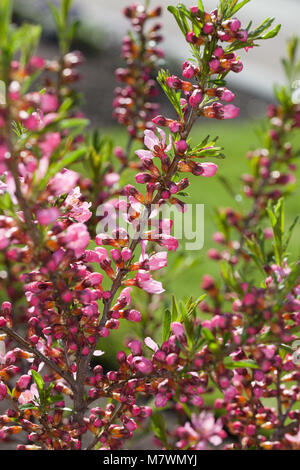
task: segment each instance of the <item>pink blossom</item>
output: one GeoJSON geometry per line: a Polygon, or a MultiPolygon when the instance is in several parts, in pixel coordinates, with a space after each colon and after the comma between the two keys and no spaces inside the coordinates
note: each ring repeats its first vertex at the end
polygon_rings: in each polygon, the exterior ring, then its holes
{"type": "Polygon", "coordinates": [[[220,445],[223,442],[219,434],[222,430],[222,422],[219,418],[216,422],[212,413],[204,411],[197,417],[194,413],[192,416],[192,424],[194,428],[199,435],[199,440],[201,441],[208,442],[216,446],[220,445]]]}
{"type": "Polygon", "coordinates": [[[126,303],[126,305],[129,305],[131,302],[131,297],[130,293],[132,289],[131,287],[128,287],[122,290],[120,295],[118,299],[117,298],[117,302],[121,302],[124,299],[126,303]]]}
{"type": "Polygon", "coordinates": [[[185,335],[185,331],[183,325],[181,323],[177,322],[173,322],[171,325],[171,328],[173,333],[177,338],[181,337],[185,335]]]}
{"type": "Polygon", "coordinates": [[[41,108],[44,113],[49,113],[57,111],[59,104],[58,100],[56,96],[49,93],[46,93],[41,95],[41,108]]]}
{"type": "Polygon", "coordinates": [[[165,252],[159,252],[149,258],[149,267],[150,271],[160,270],[161,269],[167,266],[167,253],[165,252]]]}
{"type": "Polygon", "coordinates": [[[107,173],[104,178],[103,180],[103,184],[108,186],[110,187],[119,182],[120,178],[120,175],[117,173],[113,173],[107,173]]]}
{"type": "Polygon", "coordinates": [[[29,64],[30,66],[36,69],[41,69],[45,67],[45,61],[42,57],[38,56],[34,56],[30,58],[29,64]]]}
{"type": "Polygon", "coordinates": [[[158,393],[155,398],[155,405],[157,408],[161,408],[165,407],[169,400],[167,395],[166,394],[158,393]]]}
{"type": "Polygon", "coordinates": [[[7,394],[7,388],[5,384],[3,383],[5,382],[0,381],[0,401],[4,400],[7,394]]]}
{"type": "Polygon", "coordinates": [[[203,169],[204,170],[202,174],[201,172],[201,176],[207,177],[211,177],[215,175],[217,171],[218,167],[217,165],[213,163],[208,162],[206,163],[201,163],[201,166],[203,169]]]}
{"type": "Polygon", "coordinates": [[[239,114],[239,108],[233,105],[226,105],[225,107],[224,105],[223,111],[224,119],[232,119],[236,118],[239,114]]]}
{"type": "Polygon", "coordinates": [[[130,310],[127,316],[127,319],[130,321],[136,322],[140,322],[142,318],[141,313],[138,311],[133,309],[131,310],[130,310]]]}
{"type": "Polygon", "coordinates": [[[133,340],[128,343],[128,346],[131,350],[132,354],[140,356],[142,352],[142,343],[138,340],[133,340]]]}
{"type": "Polygon", "coordinates": [[[139,150],[135,152],[142,161],[146,158],[152,158],[155,156],[159,156],[163,155],[167,152],[172,149],[172,136],[169,137],[169,146],[166,145],[166,135],[164,131],[159,128],[157,128],[161,138],[157,137],[157,136],[153,131],[149,130],[145,130],[144,135],[144,145],[150,150],[139,150]]]}
{"type": "Polygon", "coordinates": [[[202,92],[199,90],[194,90],[192,94],[189,99],[189,102],[192,107],[196,107],[202,102],[203,96],[202,92]]]}
{"type": "Polygon", "coordinates": [[[79,174],[71,170],[65,169],[58,173],[49,181],[48,186],[49,190],[56,196],[60,196],[65,193],[68,194],[75,186],[79,178],[79,174]]]}
{"type": "Polygon", "coordinates": [[[159,349],[157,343],[149,337],[146,337],[144,341],[144,342],[149,348],[155,352],[159,349]]]}
{"type": "Polygon", "coordinates": [[[31,380],[31,376],[29,375],[23,375],[18,379],[17,384],[17,385],[21,390],[25,390],[29,384],[31,380]]]}
{"type": "Polygon", "coordinates": [[[70,208],[68,214],[69,217],[75,219],[77,222],[84,223],[88,221],[91,218],[92,214],[89,210],[92,204],[85,201],[81,201],[81,194],[80,189],[78,186],[72,190],[67,197],[63,205],[70,208]]]}
{"type": "Polygon", "coordinates": [[[159,244],[167,247],[168,251],[176,251],[178,247],[178,240],[174,237],[170,235],[166,234],[161,234],[161,235],[158,241],[159,244]]]}
{"type": "Polygon", "coordinates": [[[26,390],[21,393],[18,400],[20,404],[24,404],[28,403],[32,401],[38,400],[39,396],[38,390],[36,385],[34,384],[32,384],[29,390],[26,390]]]}
{"type": "Polygon", "coordinates": [[[152,372],[153,368],[152,364],[150,360],[142,356],[135,356],[132,361],[136,368],[143,374],[148,375],[152,372]]]}
{"type": "Polygon", "coordinates": [[[153,279],[149,273],[143,271],[139,271],[136,276],[136,279],[140,288],[151,294],[160,294],[164,292],[164,290],[162,286],[162,283],[153,279]]]}
{"type": "Polygon", "coordinates": [[[75,223],[68,227],[63,237],[64,242],[68,248],[73,250],[76,257],[81,257],[84,252],[90,241],[90,237],[87,228],[84,224],[80,223],[75,223]]]}
{"type": "Polygon", "coordinates": [[[52,223],[60,216],[60,212],[58,208],[54,207],[50,207],[52,208],[44,209],[39,209],[36,214],[39,224],[44,225],[48,225],[52,223]]]}

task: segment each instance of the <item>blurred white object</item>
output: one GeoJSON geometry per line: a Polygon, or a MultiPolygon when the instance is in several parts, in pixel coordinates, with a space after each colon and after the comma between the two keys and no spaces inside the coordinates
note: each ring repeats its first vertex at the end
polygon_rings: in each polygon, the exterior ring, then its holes
{"type": "Polygon", "coordinates": [[[0,341],[0,364],[3,364],[4,362],[4,357],[6,353],[5,341],[4,343],[4,341],[0,341]]]}

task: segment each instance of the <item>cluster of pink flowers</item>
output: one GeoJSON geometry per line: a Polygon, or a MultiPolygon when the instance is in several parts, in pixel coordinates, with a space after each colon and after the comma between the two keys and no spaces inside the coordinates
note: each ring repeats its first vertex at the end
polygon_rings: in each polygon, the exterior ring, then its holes
{"type": "MultiPolygon", "coordinates": [[[[25,430],[27,438],[18,449],[79,450],[86,441],[86,449],[120,449],[135,431],[148,425],[153,409],[170,408],[187,422],[171,431],[162,429],[155,443],[165,448],[200,450],[226,442],[227,448],[299,448],[299,411],[293,408],[299,398],[299,373],[294,364],[290,345],[297,337],[295,332],[299,326],[299,274],[285,261],[285,253],[277,250],[275,261],[263,263],[265,285],[257,287],[232,272],[224,292],[210,275],[204,278],[202,287],[209,299],[200,303],[200,310],[213,316],[202,321],[198,314],[200,301],[178,306],[176,300],[164,323],[162,340],[133,332],[117,355],[118,367],[107,371],[101,361],[107,338],[119,329],[121,320],[141,325],[144,314],[135,297],[136,287],[150,296],[164,293],[163,284],[155,278],[155,273],[167,267],[167,253],[178,249],[178,240],[171,235],[172,220],[158,218],[158,209],[168,203],[184,211],[184,191],[190,183],[188,178],[179,179],[179,172],[213,178],[218,165],[200,159],[220,156],[221,149],[205,142],[193,148],[189,135],[198,117],[225,119],[237,117],[237,109],[231,104],[234,94],[221,83],[229,71],[238,72],[243,67],[233,52],[242,46],[250,47],[261,35],[243,30],[233,11],[228,18],[229,5],[207,14],[200,7],[188,9],[179,5],[180,17],[185,16],[183,31],[196,60],[183,63],[183,80],[162,70],[158,78],[177,114],[176,120],[152,115],[158,109],[150,100],[156,88],[151,77],[156,60],[162,55],[157,46],[161,39],[158,24],[145,33],[146,20],[160,16],[160,8],[149,10],[135,4],[124,10],[137,35],[137,41],[127,36],[122,47],[127,69],[117,70],[117,78],[126,85],[116,91],[115,116],[129,131],[129,150],[133,139],[143,140],[144,147],[136,152],[138,162],[128,162],[128,153],[118,147],[114,150],[122,165],[117,171],[110,160],[109,143],[94,136],[85,143],[82,128],[87,121],[76,108],[76,94],[70,85],[78,78],[76,67],[83,61],[79,52],[64,53],[61,59],[48,62],[39,57],[28,57],[15,61],[15,50],[11,54],[11,61],[1,62],[7,87],[7,104],[0,109],[0,190],[2,214],[0,218],[0,247],[5,271],[1,271],[0,282],[7,299],[2,303],[0,319],[0,400],[7,405],[7,411],[0,416],[0,439],[6,441],[25,430]],[[118,227],[112,232],[96,233],[97,205],[104,209],[114,208],[133,230],[118,227]],[[145,192],[130,184],[118,186],[124,167],[134,168],[136,183],[146,185],[145,192]],[[28,92],[26,86],[40,74],[46,87],[41,92],[28,92]],[[85,178],[69,167],[76,162],[87,163],[90,173],[85,178]],[[206,403],[207,395],[217,389],[220,395],[212,407],[206,403]],[[263,402],[264,397],[277,399],[277,410],[263,402]],[[169,127],[169,136],[157,125],[169,127]],[[222,48],[218,42],[228,42],[230,46],[222,48]],[[193,25],[185,32],[189,20],[193,25]],[[146,402],[154,398],[154,406],[146,402]]],[[[228,247],[226,253],[210,252],[210,256],[236,265],[244,258],[249,262],[249,255],[244,249],[244,234],[251,241],[268,199],[277,200],[282,193],[272,197],[266,187],[292,182],[291,174],[281,174],[271,166],[286,163],[293,172],[291,149],[282,140],[289,130],[287,120],[292,128],[298,125],[297,108],[289,107],[288,116],[273,108],[270,141],[274,156],[268,164],[264,150],[255,156],[261,177],[266,183],[247,177],[247,195],[253,198],[255,206],[251,214],[243,215],[227,209],[227,220],[240,234],[239,243],[220,233],[214,239],[228,247]]],[[[62,21],[71,2],[62,1],[62,21]]]]}
{"type": "Polygon", "coordinates": [[[161,27],[161,23],[154,23],[147,32],[145,29],[149,20],[160,17],[162,11],[161,6],[151,10],[140,4],[134,4],[124,9],[124,14],[130,21],[136,35],[130,34],[123,39],[122,57],[126,62],[127,68],[118,68],[116,71],[116,80],[125,86],[116,88],[113,104],[114,109],[113,116],[118,122],[126,127],[129,134],[132,138],[143,139],[143,134],[145,129],[154,129],[152,118],[157,114],[159,107],[158,103],[153,102],[153,98],[157,97],[159,91],[157,87],[154,74],[157,70],[159,61],[164,57],[163,51],[158,46],[163,39],[160,33],[161,27]]]}

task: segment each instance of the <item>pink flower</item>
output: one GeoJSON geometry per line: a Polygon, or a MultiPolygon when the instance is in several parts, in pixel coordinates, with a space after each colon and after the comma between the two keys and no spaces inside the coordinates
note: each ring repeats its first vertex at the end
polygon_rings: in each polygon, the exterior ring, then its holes
{"type": "Polygon", "coordinates": [[[171,322],[171,328],[173,333],[177,338],[181,337],[185,335],[185,331],[183,325],[181,323],[177,322],[173,322],[172,324],[171,322]]]}
{"type": "Polygon", "coordinates": [[[125,305],[129,305],[131,302],[131,297],[130,293],[132,289],[131,287],[128,287],[122,290],[120,295],[118,299],[117,298],[117,302],[121,302],[124,299],[126,303],[125,305]]]}
{"type": "Polygon", "coordinates": [[[148,375],[152,372],[153,368],[152,364],[150,360],[142,356],[135,356],[132,362],[134,365],[138,370],[140,372],[143,374],[148,375]]]}
{"type": "Polygon", "coordinates": [[[146,337],[144,341],[144,342],[149,348],[155,352],[159,349],[159,348],[156,342],[151,339],[153,338],[147,337],[146,337]]]}
{"type": "Polygon", "coordinates": [[[113,173],[107,173],[104,178],[103,180],[103,184],[108,186],[110,187],[119,182],[120,178],[120,175],[117,173],[113,173]]]}
{"type": "Polygon", "coordinates": [[[159,244],[167,247],[168,251],[176,251],[178,247],[178,240],[174,237],[170,235],[166,234],[161,234],[161,235],[158,241],[159,244]]]}
{"type": "Polygon", "coordinates": [[[189,99],[189,102],[192,107],[196,107],[202,102],[203,96],[202,92],[199,90],[194,90],[192,94],[189,99]]]}
{"type": "Polygon", "coordinates": [[[150,150],[139,150],[135,152],[141,160],[148,158],[152,158],[156,156],[161,157],[167,152],[171,150],[172,146],[172,136],[169,137],[169,146],[166,145],[166,135],[164,131],[157,127],[157,130],[162,138],[160,140],[153,131],[146,129],[144,133],[144,145],[150,150]]]}
{"type": "Polygon", "coordinates": [[[17,385],[21,390],[25,390],[29,384],[31,380],[31,376],[29,375],[23,375],[18,379],[17,384],[17,385]]]}
{"type": "Polygon", "coordinates": [[[37,112],[33,112],[33,113],[29,115],[26,111],[20,111],[19,116],[24,125],[28,130],[33,131],[38,130],[41,124],[41,117],[37,112]]]}
{"type": "Polygon", "coordinates": [[[30,390],[26,390],[21,393],[18,400],[20,404],[25,404],[38,399],[39,397],[39,395],[37,387],[35,384],[32,384],[30,388],[30,390]]]}
{"type": "Polygon", "coordinates": [[[235,94],[231,91],[226,88],[224,88],[220,97],[221,100],[227,102],[232,102],[234,100],[235,96],[235,94]]]}
{"type": "Polygon", "coordinates": [[[132,354],[141,356],[142,350],[142,343],[138,340],[133,340],[128,343],[128,346],[131,350],[132,354]]]}
{"type": "Polygon", "coordinates": [[[159,270],[167,266],[167,253],[165,252],[160,252],[150,257],[149,262],[149,270],[152,271],[159,270]]]}
{"type": "Polygon", "coordinates": [[[201,163],[201,167],[202,167],[204,171],[202,171],[204,172],[200,175],[206,177],[211,177],[215,175],[217,171],[218,167],[217,165],[213,163],[208,162],[206,163],[201,163]]]}
{"type": "Polygon", "coordinates": [[[197,417],[194,413],[192,416],[192,423],[193,427],[199,435],[199,441],[209,442],[215,446],[219,446],[222,442],[222,438],[218,435],[222,432],[222,422],[219,418],[216,422],[212,413],[204,411],[197,417]]]}
{"type": "Polygon", "coordinates": [[[4,400],[7,394],[7,388],[5,384],[1,381],[0,382],[0,401],[4,400]]]}
{"type": "Polygon", "coordinates": [[[75,223],[68,227],[63,237],[64,242],[67,248],[73,250],[75,255],[77,258],[83,255],[84,252],[90,241],[90,236],[88,232],[87,228],[84,224],[80,223],[75,223]]]}
{"type": "Polygon", "coordinates": [[[34,56],[30,58],[29,64],[30,66],[36,69],[41,69],[45,67],[45,61],[42,57],[38,56],[34,56]]]}
{"type": "Polygon", "coordinates": [[[225,105],[223,109],[223,113],[224,119],[232,119],[236,118],[239,114],[239,108],[233,105],[225,105]]]}
{"type": "Polygon", "coordinates": [[[140,322],[142,318],[141,313],[138,311],[133,309],[131,310],[130,310],[127,316],[127,319],[130,321],[136,322],[140,322]]]}
{"type": "Polygon", "coordinates": [[[175,142],[175,146],[178,153],[183,154],[185,153],[188,148],[188,146],[185,140],[180,140],[175,142]]]}
{"type": "Polygon", "coordinates": [[[212,59],[209,63],[210,68],[214,71],[216,72],[220,67],[220,63],[219,59],[215,58],[216,59],[212,59]]]}
{"type": "Polygon", "coordinates": [[[155,405],[157,408],[161,408],[165,407],[168,402],[169,399],[167,395],[166,394],[158,393],[155,398],[155,405]]]}
{"type": "Polygon", "coordinates": [[[190,62],[189,61],[185,61],[182,66],[183,70],[182,76],[186,78],[189,79],[193,78],[197,71],[196,67],[190,62]]]}
{"type": "Polygon", "coordinates": [[[161,282],[157,281],[152,278],[150,274],[143,271],[141,271],[137,273],[136,278],[139,287],[147,292],[151,294],[160,294],[164,292],[161,282]]]}
{"type": "Polygon", "coordinates": [[[57,111],[59,104],[58,100],[56,96],[49,93],[46,93],[41,95],[41,108],[44,113],[49,113],[57,111]]]}
{"type": "Polygon", "coordinates": [[[65,193],[68,194],[75,186],[79,178],[79,174],[71,170],[65,169],[58,173],[49,181],[48,186],[49,190],[56,196],[60,196],[65,193]]]}
{"type": "Polygon", "coordinates": [[[39,147],[44,157],[45,156],[51,156],[54,151],[59,145],[61,141],[61,137],[59,133],[57,132],[50,132],[45,135],[44,141],[43,141],[39,143],[39,147]]]}
{"type": "Polygon", "coordinates": [[[50,224],[56,220],[60,215],[60,212],[58,208],[54,207],[46,209],[39,209],[37,212],[37,219],[40,225],[45,225],[45,226],[50,224]]]}
{"type": "Polygon", "coordinates": [[[67,197],[64,203],[65,206],[70,208],[68,215],[71,218],[75,219],[77,222],[84,223],[91,218],[92,214],[89,210],[91,204],[86,201],[81,201],[81,194],[80,189],[81,188],[77,187],[71,191],[71,192],[67,197]]]}

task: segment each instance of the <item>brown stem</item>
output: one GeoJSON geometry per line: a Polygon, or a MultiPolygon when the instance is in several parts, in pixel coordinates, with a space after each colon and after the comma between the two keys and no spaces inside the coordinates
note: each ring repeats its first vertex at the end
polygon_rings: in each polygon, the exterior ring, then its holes
{"type": "Polygon", "coordinates": [[[57,364],[47,357],[36,348],[20,336],[10,328],[3,325],[0,329],[10,337],[18,344],[24,349],[32,354],[47,365],[48,367],[52,369],[56,372],[69,383],[70,387],[74,391],[76,387],[76,383],[71,375],[61,369],[57,364]]]}

